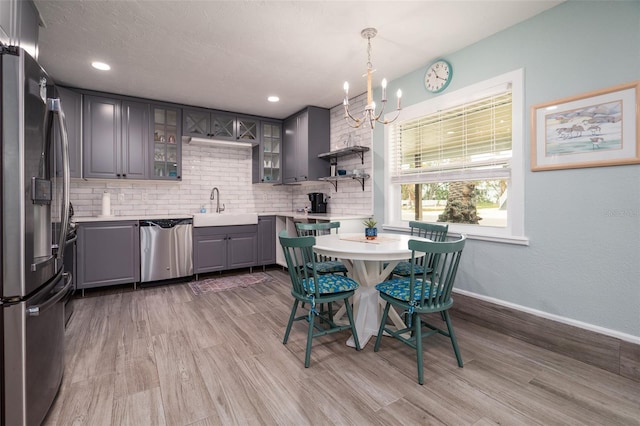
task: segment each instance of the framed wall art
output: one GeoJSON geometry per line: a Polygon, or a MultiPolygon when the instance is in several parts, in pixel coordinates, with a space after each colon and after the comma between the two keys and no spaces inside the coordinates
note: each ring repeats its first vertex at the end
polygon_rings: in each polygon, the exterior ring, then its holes
{"type": "Polygon", "coordinates": [[[531,106],[531,171],[608,166],[640,163],[640,134],[639,130],[640,112],[640,80],[575,96],[531,106]]]}

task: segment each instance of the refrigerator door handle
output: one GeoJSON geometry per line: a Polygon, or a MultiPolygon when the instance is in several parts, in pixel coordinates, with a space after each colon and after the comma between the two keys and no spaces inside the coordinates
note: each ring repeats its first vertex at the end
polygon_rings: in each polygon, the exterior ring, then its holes
{"type": "Polygon", "coordinates": [[[61,275],[65,281],[64,287],[52,297],[41,304],[31,306],[26,309],[27,316],[39,316],[41,312],[44,312],[53,306],[61,300],[69,291],[72,285],[72,280],[71,274],[66,272],[61,275]]]}
{"type": "Polygon", "coordinates": [[[61,266],[63,262],[63,258],[69,224],[70,198],[70,176],[69,153],[69,148],[65,115],[59,98],[47,98],[47,104],[48,110],[57,114],[59,127],[62,143],[62,155],[63,177],[63,197],[61,217],[61,223],[58,247],[58,258],[61,266]]]}

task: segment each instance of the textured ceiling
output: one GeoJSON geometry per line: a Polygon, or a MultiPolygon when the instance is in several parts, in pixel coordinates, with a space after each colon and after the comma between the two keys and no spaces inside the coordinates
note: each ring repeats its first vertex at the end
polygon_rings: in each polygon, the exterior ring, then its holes
{"type": "Polygon", "coordinates": [[[40,29],[39,61],[59,83],[76,87],[284,119],[309,104],[330,108],[341,103],[343,82],[349,80],[352,96],[367,91],[362,75],[366,69],[366,40],[359,35],[364,27],[376,27],[379,33],[372,41],[372,63],[376,70],[374,86],[384,77],[391,80],[526,19],[558,4],[559,0],[545,1],[510,0],[496,1],[153,1],[145,0],[109,1],[89,0],[81,1],[35,0],[46,27],[40,29]],[[110,72],[100,72],[90,68],[90,61],[102,60],[113,66],[110,72]],[[270,95],[280,96],[280,103],[270,103],[265,99],[270,95]]]}

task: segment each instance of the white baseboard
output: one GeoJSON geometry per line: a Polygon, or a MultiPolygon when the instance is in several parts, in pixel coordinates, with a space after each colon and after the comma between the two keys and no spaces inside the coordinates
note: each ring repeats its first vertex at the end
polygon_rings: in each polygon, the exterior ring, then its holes
{"type": "Polygon", "coordinates": [[[469,297],[481,300],[540,317],[558,322],[615,338],[635,344],[640,345],[640,336],[635,336],[606,328],[560,316],[541,311],[490,297],[454,288],[453,292],[469,297]]]}

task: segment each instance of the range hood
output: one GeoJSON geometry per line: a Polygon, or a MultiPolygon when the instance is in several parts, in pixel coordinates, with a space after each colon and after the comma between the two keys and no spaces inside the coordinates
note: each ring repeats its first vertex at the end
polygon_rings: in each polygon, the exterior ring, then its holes
{"type": "Polygon", "coordinates": [[[251,148],[258,145],[258,142],[242,141],[234,141],[215,139],[199,137],[182,136],[182,142],[185,143],[195,145],[208,146],[231,147],[240,149],[247,148],[251,148]]]}

